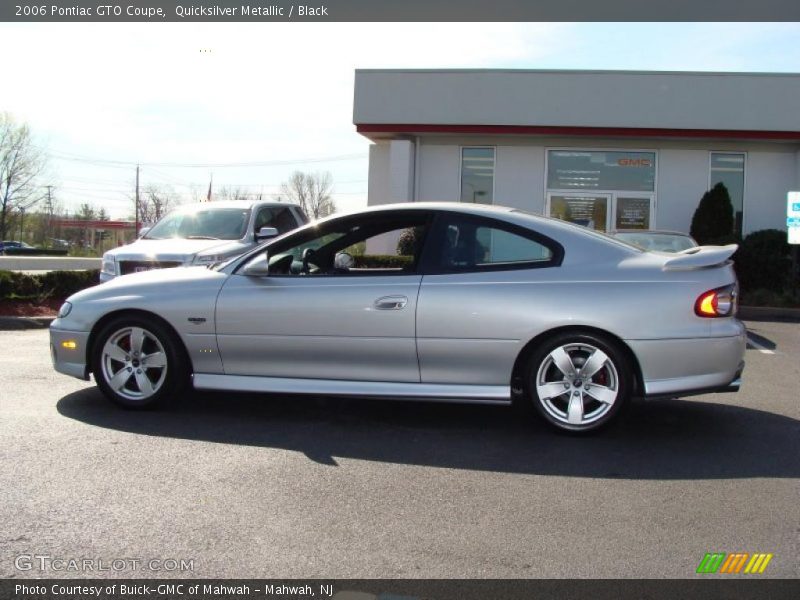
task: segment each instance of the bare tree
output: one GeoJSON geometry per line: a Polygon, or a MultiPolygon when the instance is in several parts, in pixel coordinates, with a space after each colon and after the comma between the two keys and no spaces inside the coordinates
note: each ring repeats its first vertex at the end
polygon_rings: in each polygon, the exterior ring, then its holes
{"type": "Polygon", "coordinates": [[[303,210],[309,218],[316,219],[330,215],[336,211],[336,205],[332,198],[332,177],[329,172],[319,173],[307,173],[295,171],[287,182],[281,184],[279,196],[280,196],[300,205],[303,210]]]}
{"type": "Polygon", "coordinates": [[[178,198],[171,188],[152,184],[143,188],[140,194],[139,209],[139,218],[141,222],[153,224],[169,211],[180,203],[178,198]]]}
{"type": "Polygon", "coordinates": [[[42,198],[42,194],[35,184],[35,180],[44,167],[44,156],[33,144],[29,127],[24,124],[17,124],[9,113],[1,113],[0,118],[0,240],[6,238],[9,213],[15,209],[22,211],[32,206],[42,198]]]}
{"type": "Polygon", "coordinates": [[[246,188],[238,186],[234,187],[230,186],[222,186],[214,195],[220,200],[248,200],[255,199],[255,195],[250,192],[246,188]]]}

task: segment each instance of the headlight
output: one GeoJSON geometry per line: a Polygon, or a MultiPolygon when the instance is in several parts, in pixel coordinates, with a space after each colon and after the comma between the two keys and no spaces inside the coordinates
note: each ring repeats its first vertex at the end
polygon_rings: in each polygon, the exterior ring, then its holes
{"type": "Polygon", "coordinates": [[[101,269],[102,273],[112,276],[112,277],[117,275],[116,268],[116,261],[114,255],[104,254],[102,261],[102,267],[101,269]]]}
{"type": "Polygon", "coordinates": [[[72,309],[72,304],[69,302],[64,302],[60,308],[57,314],[58,318],[63,318],[69,315],[72,309]]]}

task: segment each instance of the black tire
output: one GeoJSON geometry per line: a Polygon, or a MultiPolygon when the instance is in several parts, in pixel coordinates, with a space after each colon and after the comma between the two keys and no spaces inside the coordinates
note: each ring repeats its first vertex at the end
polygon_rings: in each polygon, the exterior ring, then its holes
{"type": "Polygon", "coordinates": [[[92,368],[97,385],[107,398],[116,404],[127,409],[140,410],[162,407],[174,401],[187,386],[189,369],[183,346],[170,329],[157,320],[139,316],[122,316],[107,323],[98,334],[92,348],[92,368]],[[140,330],[144,332],[138,355],[134,346],[140,330]],[[149,380],[152,392],[146,389],[149,380]],[[147,365],[160,365],[163,361],[164,367],[147,365]]]}
{"type": "Polygon", "coordinates": [[[588,332],[565,332],[548,339],[532,352],[527,361],[523,373],[523,382],[525,398],[539,416],[558,431],[573,434],[584,434],[596,431],[614,422],[629,403],[633,384],[632,366],[626,353],[621,350],[616,343],[603,336],[588,332]],[[591,370],[598,364],[602,365],[586,381],[579,369],[587,368],[591,370]],[[573,369],[571,377],[567,377],[557,364],[563,367],[571,365],[573,369]],[[561,352],[567,355],[569,362],[565,361],[561,352]],[[544,396],[551,391],[553,396],[544,396]]]}

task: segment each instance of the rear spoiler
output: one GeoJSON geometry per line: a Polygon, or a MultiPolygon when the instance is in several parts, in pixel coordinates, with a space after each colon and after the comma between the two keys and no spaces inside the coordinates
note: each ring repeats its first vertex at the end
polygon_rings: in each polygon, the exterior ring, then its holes
{"type": "Polygon", "coordinates": [[[669,258],[663,265],[662,270],[687,270],[704,268],[717,266],[726,262],[738,248],[738,244],[731,244],[723,246],[701,246],[688,249],[676,254],[674,258],[669,258]]]}

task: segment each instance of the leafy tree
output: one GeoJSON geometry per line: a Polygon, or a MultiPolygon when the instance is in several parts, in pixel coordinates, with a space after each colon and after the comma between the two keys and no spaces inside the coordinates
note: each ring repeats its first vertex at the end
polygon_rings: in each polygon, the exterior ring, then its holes
{"type": "Polygon", "coordinates": [[[77,214],[76,213],[76,218],[82,220],[95,220],[97,217],[97,212],[94,206],[87,203],[82,203],[77,214]]]}
{"type": "Polygon", "coordinates": [[[692,218],[690,233],[701,245],[727,243],[735,241],[733,208],[728,191],[724,184],[720,182],[704,194],[692,218]]]}

